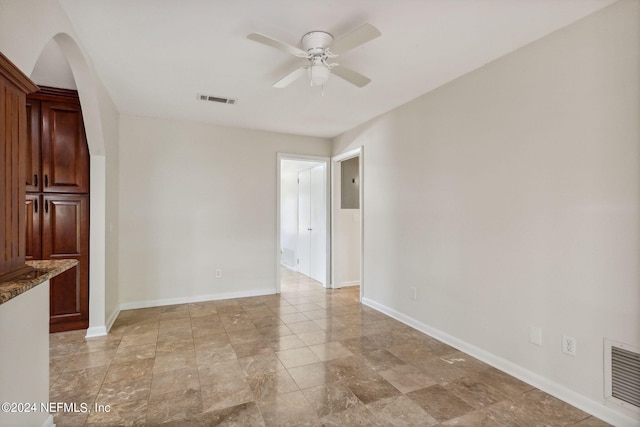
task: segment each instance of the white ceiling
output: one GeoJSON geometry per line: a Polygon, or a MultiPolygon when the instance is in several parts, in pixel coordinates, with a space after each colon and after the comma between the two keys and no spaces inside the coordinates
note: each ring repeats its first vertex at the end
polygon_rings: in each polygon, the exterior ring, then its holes
{"type": "Polygon", "coordinates": [[[82,44],[121,113],[155,117],[180,119],[223,125],[325,137],[333,137],[427,92],[610,4],[613,0],[237,0],[59,0],[66,11],[82,44]],[[273,83],[304,61],[277,50],[246,39],[247,33],[258,32],[292,45],[298,45],[301,35],[312,30],[327,30],[337,38],[367,22],[377,27],[383,35],[335,60],[371,78],[373,82],[360,89],[332,75],[324,90],[310,87],[304,77],[283,89],[271,88],[273,83]],[[197,100],[198,93],[238,99],[237,105],[219,104],[197,100]]]}

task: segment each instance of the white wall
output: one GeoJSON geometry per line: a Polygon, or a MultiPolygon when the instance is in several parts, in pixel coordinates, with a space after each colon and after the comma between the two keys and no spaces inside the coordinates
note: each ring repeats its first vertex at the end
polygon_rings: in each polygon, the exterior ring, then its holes
{"type": "Polygon", "coordinates": [[[41,411],[40,404],[49,402],[49,281],[46,281],[0,306],[0,367],[0,403],[8,402],[24,404],[28,402],[36,404],[35,411],[6,412],[0,410],[0,426],[42,426],[48,423],[52,426],[53,421],[47,410],[41,411]]]}
{"type": "Polygon", "coordinates": [[[103,100],[100,107],[102,112],[104,133],[108,142],[106,146],[106,172],[105,193],[106,199],[104,228],[106,236],[105,255],[105,293],[104,300],[106,325],[109,329],[115,320],[120,302],[119,289],[119,217],[120,213],[119,200],[119,113],[108,96],[106,90],[99,81],[98,92],[104,94],[99,98],[103,100]]]}
{"type": "Polygon", "coordinates": [[[360,209],[341,209],[341,168],[339,162],[334,162],[332,171],[334,184],[332,197],[333,223],[334,230],[333,255],[334,270],[333,275],[333,286],[337,288],[345,286],[360,285],[360,257],[361,253],[360,242],[360,209]]]}
{"type": "Polygon", "coordinates": [[[297,252],[298,220],[298,168],[290,167],[296,161],[283,160],[281,167],[281,202],[280,211],[281,219],[280,236],[282,256],[281,263],[292,270],[297,271],[297,262],[296,264],[297,252]]]}
{"type": "Polygon", "coordinates": [[[335,267],[335,280],[334,287],[355,286],[360,285],[360,209],[343,209],[335,208],[334,225],[336,227],[334,236],[335,242],[334,249],[336,252],[334,255],[335,267]]]}
{"type": "Polygon", "coordinates": [[[603,337],[640,347],[640,142],[640,94],[639,89],[640,1],[624,0],[519,50],[334,139],[334,155],[361,145],[365,146],[364,231],[365,299],[426,326],[536,378],[610,418],[621,408],[603,408],[603,337]],[[562,333],[577,338],[577,357],[565,356],[559,348],[562,333]],[[543,328],[543,346],[529,344],[529,326],[543,328]],[[418,301],[410,301],[410,286],[418,287],[418,301]]]}
{"type": "Polygon", "coordinates": [[[202,298],[212,298],[276,292],[276,218],[277,152],[329,156],[331,148],[330,140],[214,126],[194,123],[122,115],[120,123],[120,173],[119,177],[120,235],[120,300],[126,307],[202,298]],[[222,278],[214,278],[215,269],[222,269],[222,278]]]}

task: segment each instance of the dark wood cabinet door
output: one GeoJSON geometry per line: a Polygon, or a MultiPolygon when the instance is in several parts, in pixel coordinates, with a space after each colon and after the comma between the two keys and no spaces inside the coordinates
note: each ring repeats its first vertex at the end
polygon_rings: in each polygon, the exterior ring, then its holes
{"type": "Polygon", "coordinates": [[[25,259],[28,260],[38,260],[42,259],[41,242],[41,224],[42,202],[42,197],[37,194],[32,194],[26,193],[26,218],[25,222],[26,226],[26,236],[25,259]]]}
{"type": "Polygon", "coordinates": [[[88,285],[89,273],[88,269],[89,253],[89,197],[85,195],[79,195],[43,194],[42,227],[42,253],[43,259],[77,259],[79,265],[50,280],[50,332],[56,332],[75,329],[88,328],[89,292],[88,285]]]}
{"type": "Polygon", "coordinates": [[[26,105],[26,134],[27,134],[25,147],[26,151],[25,162],[26,192],[37,192],[41,190],[42,186],[41,159],[41,101],[27,98],[26,105]]]}
{"type": "Polygon", "coordinates": [[[81,111],[79,104],[41,101],[42,125],[42,157],[43,191],[61,193],[89,193],[89,156],[81,111]]]}
{"type": "MultiPolygon", "coordinates": [[[[0,244],[0,276],[12,274],[24,266],[25,257],[24,252],[24,233],[22,229],[22,223],[24,216],[24,148],[26,117],[24,112],[25,94],[10,81],[0,76],[0,224],[0,241],[4,243],[0,244]]],[[[2,71],[2,63],[0,63],[0,75],[2,71]]]]}

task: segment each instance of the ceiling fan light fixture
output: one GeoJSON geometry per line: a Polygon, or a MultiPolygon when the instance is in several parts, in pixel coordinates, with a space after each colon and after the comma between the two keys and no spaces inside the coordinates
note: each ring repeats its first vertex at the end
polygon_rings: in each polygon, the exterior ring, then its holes
{"type": "Polygon", "coordinates": [[[370,79],[355,71],[335,63],[328,64],[327,61],[370,41],[380,36],[380,31],[370,24],[365,24],[342,37],[334,41],[334,37],[330,33],[323,31],[314,31],[306,33],[301,40],[302,49],[287,44],[258,33],[247,34],[248,39],[277,49],[301,58],[308,60],[308,64],[295,69],[272,85],[277,88],[283,88],[299,78],[306,73],[311,86],[323,86],[328,80],[330,74],[334,73],[340,78],[358,87],[363,87],[369,83],[370,79]]]}
{"type": "Polygon", "coordinates": [[[327,82],[329,78],[330,72],[329,68],[322,64],[312,64],[308,70],[308,76],[312,87],[313,86],[323,86],[327,82]]]}

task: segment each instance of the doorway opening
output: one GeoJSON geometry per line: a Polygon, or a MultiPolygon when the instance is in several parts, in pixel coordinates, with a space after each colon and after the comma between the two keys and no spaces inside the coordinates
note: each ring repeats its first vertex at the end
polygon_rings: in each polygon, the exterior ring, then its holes
{"type": "Polygon", "coordinates": [[[50,333],[88,329],[90,321],[89,281],[90,215],[90,157],[83,116],[84,106],[80,104],[79,93],[70,64],[58,40],[54,37],[43,48],[30,77],[41,87],[38,91],[26,96],[27,131],[26,192],[27,225],[26,230],[26,260],[43,260],[72,259],[78,262],[75,267],[50,280],[50,333]],[[38,205],[45,207],[38,211],[38,205]]]}
{"type": "Polygon", "coordinates": [[[360,147],[345,153],[332,157],[332,263],[332,283],[334,288],[340,288],[350,286],[360,286],[360,296],[362,300],[364,287],[363,268],[363,186],[363,151],[360,147]]]}
{"type": "Polygon", "coordinates": [[[330,258],[329,253],[330,221],[329,208],[330,204],[329,191],[329,159],[324,157],[278,154],[278,184],[277,221],[278,225],[277,236],[278,240],[277,263],[277,293],[281,290],[282,269],[304,275],[325,287],[330,287],[330,258]]]}

